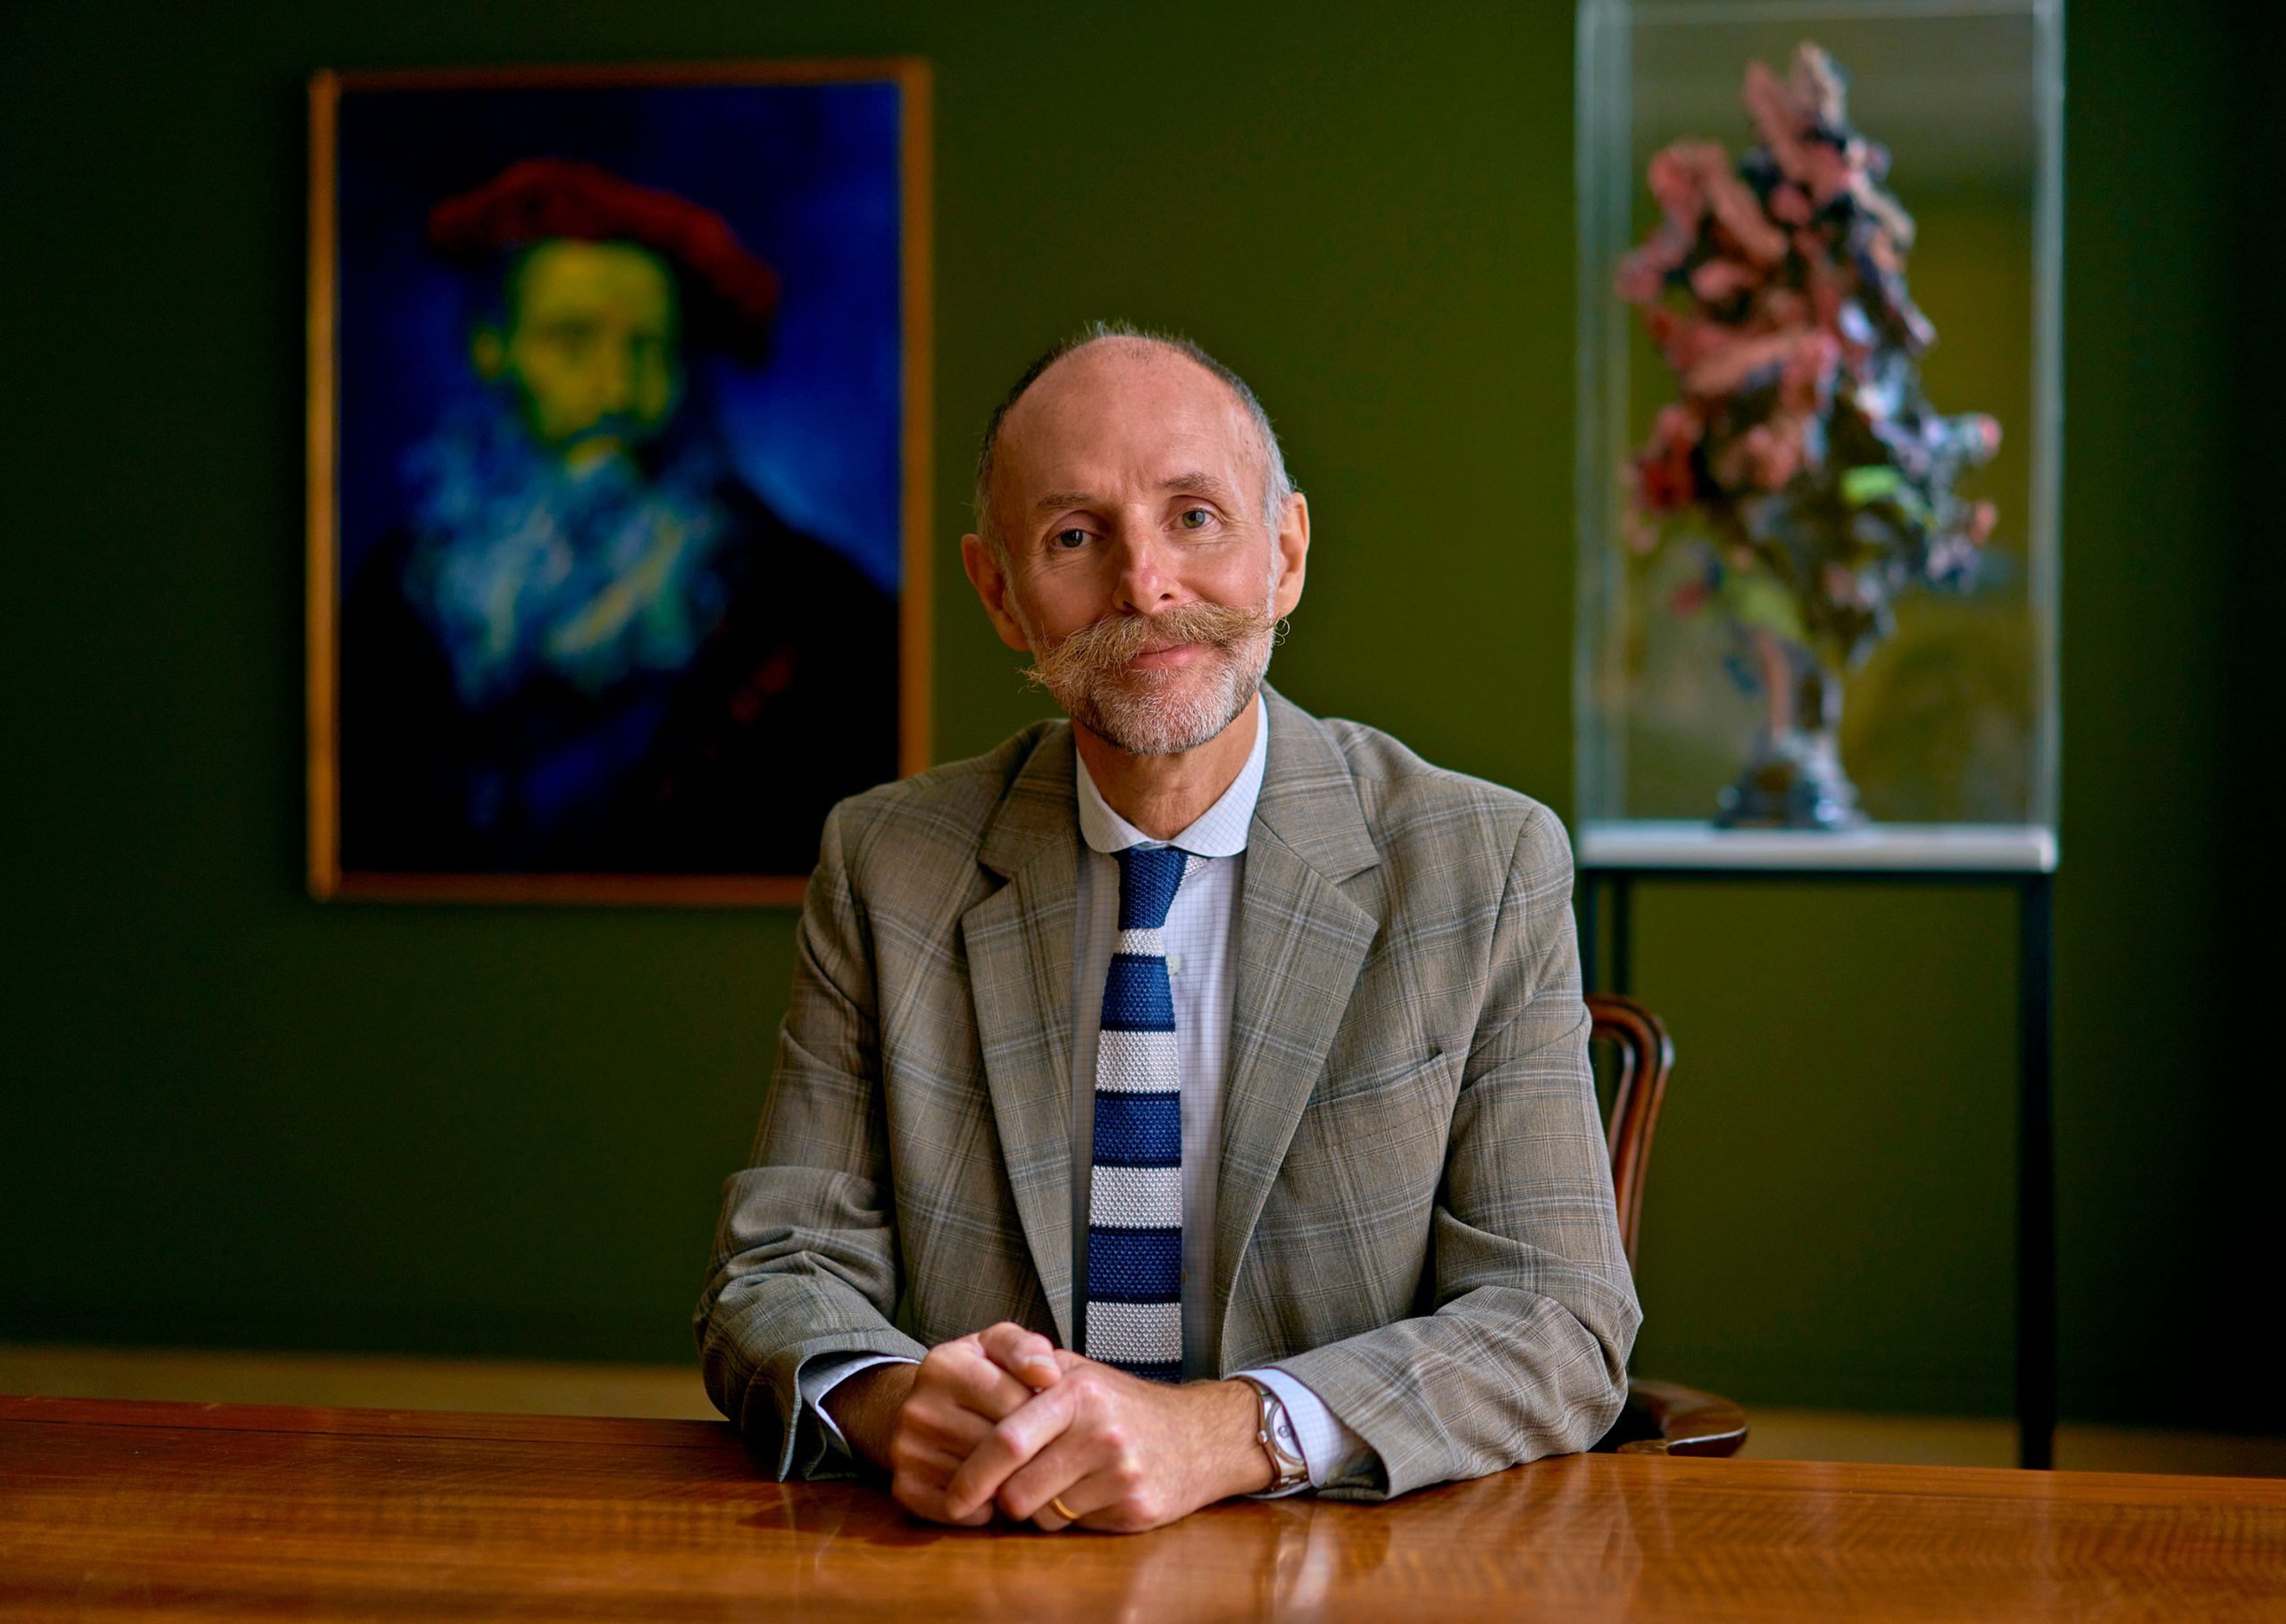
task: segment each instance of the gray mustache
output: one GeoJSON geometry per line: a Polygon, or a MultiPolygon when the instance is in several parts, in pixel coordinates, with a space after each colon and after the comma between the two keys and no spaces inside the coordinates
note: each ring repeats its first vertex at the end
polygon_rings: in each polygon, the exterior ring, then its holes
{"type": "Polygon", "coordinates": [[[1122,670],[1130,660],[1149,650],[1181,644],[1203,644],[1228,651],[1272,633],[1274,622],[1265,611],[1201,602],[1152,614],[1114,614],[1069,636],[1039,655],[1027,675],[1032,682],[1053,690],[1067,682],[1113,675],[1122,670]]]}

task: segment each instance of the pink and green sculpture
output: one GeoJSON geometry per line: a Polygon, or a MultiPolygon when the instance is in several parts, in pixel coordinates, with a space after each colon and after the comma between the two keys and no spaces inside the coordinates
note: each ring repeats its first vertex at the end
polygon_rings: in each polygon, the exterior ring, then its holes
{"type": "Polygon", "coordinates": [[[1893,628],[1893,599],[1913,583],[1967,587],[1996,519],[1993,506],[1956,495],[1958,476],[1995,455],[2000,429],[1989,415],[1937,413],[1923,396],[1918,362],[1937,335],[1906,292],[1906,268],[1915,222],[1884,186],[1890,157],[1848,123],[1845,75],[1822,49],[1803,44],[1783,82],[1759,62],[1747,69],[1743,98],[1761,139],[1733,165],[1719,144],[1679,142],[1653,157],[1648,178],[1664,220],[1618,267],[1616,292],[1637,306],[1680,387],[1631,463],[1627,540],[1640,554],[1675,545],[1698,547],[1706,568],[1677,597],[1680,609],[1725,614],[1748,657],[1736,663],[1764,693],[1767,709],[1752,761],[1723,795],[1715,821],[1732,826],[1840,829],[1863,820],[1837,742],[1843,679],[1893,628]]]}

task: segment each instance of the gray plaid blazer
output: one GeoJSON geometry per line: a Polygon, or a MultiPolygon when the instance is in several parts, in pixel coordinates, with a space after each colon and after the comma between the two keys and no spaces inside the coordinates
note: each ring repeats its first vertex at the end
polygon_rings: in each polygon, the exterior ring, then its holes
{"type": "MultiPolygon", "coordinates": [[[[1429,766],[1388,736],[1353,722],[1317,720],[1265,688],[1275,719],[1234,922],[1235,997],[1224,1112],[1214,1284],[1224,1307],[1221,1370],[1276,1365],[1304,1382],[1378,1453],[1382,1474],[1337,1491],[1371,1499],[1589,1445],[1617,1415],[1639,1312],[1620,1237],[1590,1073],[1571,914],[1569,846],[1557,819],[1524,795],[1429,766]]],[[[1069,725],[1040,723],[991,752],[845,801],[829,819],[801,922],[791,1003],[749,1167],[730,1177],[696,1325],[710,1396],[788,1476],[841,1470],[797,1394],[805,1361],[866,1350],[905,1355],[1006,1319],[1072,1344],[1071,984],[1080,847],[1069,725]]]]}

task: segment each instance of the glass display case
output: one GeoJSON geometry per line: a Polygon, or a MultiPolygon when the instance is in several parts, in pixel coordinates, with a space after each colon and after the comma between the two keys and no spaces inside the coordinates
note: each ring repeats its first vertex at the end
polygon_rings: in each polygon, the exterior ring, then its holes
{"type": "Polygon", "coordinates": [[[1582,868],[1912,869],[2045,872],[2056,866],[2062,30],[2057,0],[1583,0],[1578,55],[1579,397],[1576,833],[1582,868]]]}

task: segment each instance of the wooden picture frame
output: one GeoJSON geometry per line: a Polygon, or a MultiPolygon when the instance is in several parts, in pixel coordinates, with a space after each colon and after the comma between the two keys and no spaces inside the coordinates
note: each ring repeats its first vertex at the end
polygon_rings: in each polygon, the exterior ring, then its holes
{"type": "Polygon", "coordinates": [[[930,74],[916,59],[317,73],[310,85],[307,568],[308,887],[315,898],[526,904],[798,904],[829,804],[930,760],[930,74]]]}

